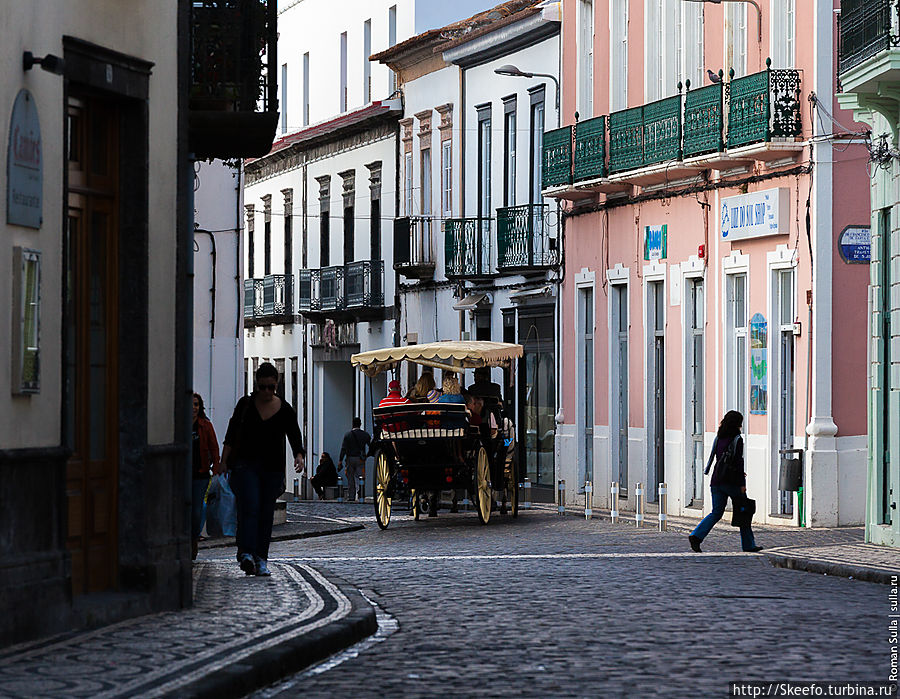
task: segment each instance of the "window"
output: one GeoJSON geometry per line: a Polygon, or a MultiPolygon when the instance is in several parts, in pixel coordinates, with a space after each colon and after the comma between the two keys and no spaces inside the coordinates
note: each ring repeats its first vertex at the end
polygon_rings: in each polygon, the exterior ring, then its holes
{"type": "Polygon", "coordinates": [[[371,54],[371,19],[364,21],[363,35],[363,104],[369,103],[372,99],[371,70],[371,64],[369,58],[371,54]]]}
{"type": "Polygon", "coordinates": [[[475,340],[480,341],[486,341],[490,342],[492,338],[491,317],[491,312],[489,308],[485,310],[476,310],[475,315],[475,340]]]}
{"type": "MultiPolygon", "coordinates": [[[[397,7],[394,5],[388,9],[388,43],[389,47],[395,45],[397,41],[397,7]]],[[[396,75],[393,70],[389,72],[389,98],[397,89],[396,75]]]]}
{"type": "Polygon", "coordinates": [[[491,105],[478,107],[478,139],[477,143],[478,151],[478,218],[486,218],[491,216],[491,105]]]}
{"type": "Polygon", "coordinates": [[[319,205],[320,212],[319,216],[320,230],[320,267],[325,267],[329,265],[330,259],[330,176],[324,176],[317,179],[320,185],[319,200],[319,205]]]}
{"type": "Polygon", "coordinates": [[[280,103],[281,117],[281,132],[286,133],[288,129],[287,111],[288,93],[287,83],[288,81],[288,66],[286,63],[282,65],[281,76],[281,99],[280,103]]]}
{"type": "Polygon", "coordinates": [[[593,89],[593,74],[594,9],[593,0],[579,0],[578,6],[577,37],[577,108],[582,120],[593,116],[592,93],[593,89]]]}
{"type": "Polygon", "coordinates": [[[452,141],[448,139],[442,142],[442,170],[441,191],[442,213],[445,218],[452,217],[452,141]]]}
{"type": "Polygon", "coordinates": [[[348,44],[347,33],[343,32],[340,36],[340,94],[339,98],[340,112],[346,112],[348,108],[348,44]]]}
{"type": "Polygon", "coordinates": [[[303,92],[302,125],[305,127],[309,125],[310,115],[310,55],[308,52],[303,54],[303,92]]]}
{"type": "Polygon", "coordinates": [[[413,215],[413,183],[412,160],[412,152],[406,152],[404,159],[404,184],[405,206],[405,213],[408,217],[413,215]]]}
{"type": "Polygon", "coordinates": [[[773,63],[772,67],[778,69],[793,68],[795,64],[795,0],[771,0],[772,38],[771,54],[773,63]]]}
{"type": "Polygon", "coordinates": [[[293,193],[293,189],[285,189],[281,191],[284,198],[284,275],[292,275],[293,255],[293,226],[292,213],[293,193]]]}
{"type": "Polygon", "coordinates": [[[247,235],[247,279],[254,279],[255,235],[255,210],[254,205],[247,205],[245,208],[247,224],[246,223],[247,235]]]}
{"type": "Polygon", "coordinates": [[[370,172],[370,259],[375,260],[381,260],[381,210],[380,205],[382,166],[380,161],[366,166],[370,172]]]}
{"type": "Polygon", "coordinates": [[[736,77],[745,76],[747,69],[746,60],[747,38],[747,4],[730,3],[726,6],[725,25],[726,50],[725,61],[725,70],[726,76],[732,68],[736,77]]]}
{"type": "Polygon", "coordinates": [[[609,84],[610,88],[610,108],[612,112],[627,108],[628,49],[628,0],[610,0],[611,4],[610,18],[611,24],[611,32],[610,47],[611,55],[609,84]]]}
{"type": "Polygon", "coordinates": [[[696,89],[705,85],[705,67],[703,58],[704,24],[704,4],[688,2],[681,5],[681,29],[680,34],[682,38],[680,54],[680,73],[677,79],[682,82],[690,80],[692,89],[696,89]]]}
{"type": "Polygon", "coordinates": [[[350,170],[340,173],[343,183],[343,245],[344,249],[343,260],[345,264],[354,261],[355,257],[355,170],[350,170]]]}
{"type": "Polygon", "coordinates": [[[669,3],[664,0],[647,0],[645,23],[646,30],[645,53],[645,63],[647,67],[645,97],[648,102],[658,100],[676,94],[678,77],[681,72],[681,22],[682,2],[669,3]]]}
{"type": "Polygon", "coordinates": [[[271,274],[271,195],[262,196],[264,216],[264,274],[267,275],[271,274]]]}
{"type": "Polygon", "coordinates": [[[504,206],[509,207],[515,206],[516,202],[516,98],[504,99],[504,206]]]}
{"type": "Polygon", "coordinates": [[[544,95],[544,88],[531,91],[531,98],[530,113],[531,117],[530,136],[530,203],[541,203],[543,138],[545,116],[544,95]]]}
{"type": "Polygon", "coordinates": [[[432,188],[432,170],[431,149],[427,148],[420,151],[420,162],[421,166],[420,179],[421,190],[420,193],[420,207],[421,215],[426,216],[430,216],[432,212],[431,208],[432,188]]]}
{"type": "Polygon", "coordinates": [[[749,376],[748,353],[747,347],[748,337],[748,327],[746,298],[747,274],[729,274],[726,278],[726,329],[728,346],[726,350],[727,375],[726,386],[726,409],[733,410],[746,414],[747,400],[747,383],[749,376]]]}

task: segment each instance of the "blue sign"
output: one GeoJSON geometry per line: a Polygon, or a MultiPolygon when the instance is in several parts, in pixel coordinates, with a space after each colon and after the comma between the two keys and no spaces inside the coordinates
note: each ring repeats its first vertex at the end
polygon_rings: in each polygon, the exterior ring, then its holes
{"type": "Polygon", "coordinates": [[[33,97],[27,89],[21,89],[18,94],[14,103],[10,124],[7,165],[7,223],[39,229],[42,223],[42,144],[37,108],[33,97]]]}
{"type": "Polygon", "coordinates": [[[644,260],[653,260],[666,259],[667,255],[667,224],[645,227],[645,235],[644,260]]]}
{"type": "Polygon", "coordinates": [[[866,264],[870,263],[871,257],[871,235],[869,226],[849,226],[844,228],[839,237],[839,252],[844,261],[849,264],[866,264]]]}
{"type": "Polygon", "coordinates": [[[790,192],[788,188],[783,187],[764,190],[723,198],[720,213],[720,231],[722,239],[730,241],[789,233],[790,192]]]}

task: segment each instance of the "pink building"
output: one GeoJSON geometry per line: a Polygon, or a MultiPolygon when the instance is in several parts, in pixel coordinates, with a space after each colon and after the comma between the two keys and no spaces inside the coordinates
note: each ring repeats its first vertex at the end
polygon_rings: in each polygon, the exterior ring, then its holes
{"type": "Polygon", "coordinates": [[[866,362],[868,251],[864,244],[870,219],[865,147],[837,123],[854,125],[852,113],[841,111],[834,99],[836,60],[834,16],[830,4],[775,0],[725,5],[663,0],[563,0],[563,129],[544,133],[544,194],[560,200],[565,220],[565,269],[562,298],[562,405],[557,444],[558,477],[567,479],[569,501],[584,502],[582,483],[592,480],[594,507],[611,507],[610,482],[619,482],[621,506],[633,506],[636,483],[642,483],[652,503],[659,483],[667,484],[667,513],[699,517],[710,508],[708,481],[702,474],[720,418],[728,409],[743,412],[749,496],[756,499],[758,521],[810,526],[862,523],[866,512],[866,362]]]}

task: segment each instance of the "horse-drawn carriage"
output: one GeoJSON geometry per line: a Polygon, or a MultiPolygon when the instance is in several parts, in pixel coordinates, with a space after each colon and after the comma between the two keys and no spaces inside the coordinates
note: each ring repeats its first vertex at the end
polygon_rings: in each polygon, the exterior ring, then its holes
{"type": "MultiPolygon", "coordinates": [[[[375,456],[375,511],[378,524],[383,529],[388,526],[393,506],[402,504],[419,519],[422,493],[464,489],[469,494],[481,523],[487,524],[499,499],[502,512],[508,508],[514,518],[518,513],[518,469],[514,446],[514,429],[500,401],[485,398],[481,415],[474,415],[463,404],[415,402],[372,408],[374,430],[372,450],[375,456]]],[[[522,345],[479,341],[444,341],[426,344],[386,348],[353,355],[350,362],[370,377],[397,367],[405,361],[456,373],[483,367],[504,367],[523,354],[522,345]]]]}

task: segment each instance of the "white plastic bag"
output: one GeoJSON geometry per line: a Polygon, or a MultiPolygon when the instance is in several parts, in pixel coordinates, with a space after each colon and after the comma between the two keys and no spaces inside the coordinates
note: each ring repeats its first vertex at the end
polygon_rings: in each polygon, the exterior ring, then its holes
{"type": "Polygon", "coordinates": [[[235,496],[230,486],[227,475],[222,474],[212,477],[207,496],[207,533],[212,537],[235,536],[237,520],[235,496]]]}

